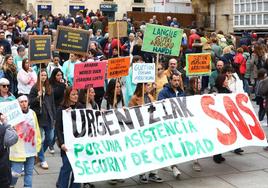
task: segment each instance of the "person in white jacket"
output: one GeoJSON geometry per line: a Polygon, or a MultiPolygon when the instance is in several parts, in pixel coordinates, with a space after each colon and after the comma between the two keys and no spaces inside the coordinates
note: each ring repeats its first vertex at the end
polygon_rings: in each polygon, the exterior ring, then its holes
{"type": "Polygon", "coordinates": [[[35,72],[35,71],[31,70],[33,69],[31,68],[27,58],[24,58],[22,62],[22,69],[18,72],[17,76],[18,84],[18,94],[23,94],[27,95],[29,94],[32,87],[36,82],[37,80],[37,76],[35,72]]]}
{"type": "Polygon", "coordinates": [[[235,73],[233,68],[231,66],[227,65],[225,66],[224,66],[223,70],[223,74],[226,74],[228,78],[228,87],[232,93],[244,93],[243,85],[243,81],[241,80],[237,74],[238,73],[235,73]]]}

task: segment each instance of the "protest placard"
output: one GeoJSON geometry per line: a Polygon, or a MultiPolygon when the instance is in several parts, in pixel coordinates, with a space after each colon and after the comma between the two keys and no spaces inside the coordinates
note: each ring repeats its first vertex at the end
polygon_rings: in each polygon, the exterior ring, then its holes
{"type": "Polygon", "coordinates": [[[30,35],[29,38],[29,42],[28,57],[29,63],[47,63],[51,61],[51,36],[49,35],[39,35],[41,36],[30,35]]]}
{"type": "Polygon", "coordinates": [[[132,82],[136,84],[139,83],[150,83],[155,82],[155,64],[153,63],[133,63],[133,67],[132,82]]]}
{"type": "Polygon", "coordinates": [[[1,102],[0,109],[0,113],[1,113],[7,117],[7,123],[11,125],[12,126],[14,126],[24,121],[24,117],[19,104],[17,100],[12,100],[14,101],[5,102],[1,102]]]}
{"type": "Polygon", "coordinates": [[[180,49],[183,32],[183,30],[181,29],[170,27],[152,24],[146,24],[146,29],[144,35],[143,43],[142,47],[142,51],[157,53],[162,54],[175,56],[179,56],[180,49]]]}
{"type": "Polygon", "coordinates": [[[265,134],[255,114],[250,100],[246,94],[242,93],[236,94],[199,95],[184,97],[171,98],[145,105],[132,108],[122,108],[106,111],[97,111],[90,109],[80,109],[69,111],[63,111],[64,136],[65,144],[68,149],[67,155],[72,167],[75,179],[75,182],[92,182],[120,178],[124,179],[153,170],[184,162],[206,157],[230,151],[240,147],[251,146],[267,146],[267,142],[265,134]]]}
{"type": "Polygon", "coordinates": [[[125,21],[118,21],[114,22],[109,22],[108,24],[109,38],[125,37],[127,37],[127,27],[128,29],[127,22],[125,21]],[[119,27],[119,31],[118,29],[119,27]]]}
{"type": "Polygon", "coordinates": [[[194,54],[186,54],[186,74],[187,76],[191,76],[210,75],[211,73],[211,54],[207,53],[196,53],[194,54]]]}
{"type": "Polygon", "coordinates": [[[107,61],[103,61],[101,62],[87,62],[83,63],[75,64],[74,73],[74,88],[77,89],[86,89],[90,88],[103,87],[104,85],[105,74],[107,61]]]}
{"type": "Polygon", "coordinates": [[[113,58],[108,60],[108,65],[107,78],[117,78],[121,77],[126,76],[128,75],[128,71],[130,66],[130,57],[122,57],[118,58],[113,58]]]}
{"type": "Polygon", "coordinates": [[[58,26],[57,29],[57,34],[55,48],[58,51],[60,51],[68,53],[80,54],[83,55],[87,53],[88,52],[89,36],[89,31],[80,29],[67,27],[63,26],[58,26]]]}

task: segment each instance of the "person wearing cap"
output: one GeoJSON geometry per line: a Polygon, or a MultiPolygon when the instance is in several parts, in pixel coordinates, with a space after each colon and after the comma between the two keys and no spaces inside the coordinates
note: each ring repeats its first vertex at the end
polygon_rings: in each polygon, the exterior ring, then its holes
{"type": "Polygon", "coordinates": [[[1,78],[0,81],[0,102],[3,102],[12,101],[16,99],[14,95],[10,92],[9,93],[9,88],[10,84],[9,80],[5,78],[1,78]]]}
{"type": "Polygon", "coordinates": [[[26,50],[24,46],[22,45],[20,45],[17,49],[17,51],[18,55],[14,57],[14,62],[17,68],[17,71],[20,71],[22,68],[22,63],[23,59],[27,57],[26,54],[26,50]]]}
{"type": "Polygon", "coordinates": [[[36,156],[41,147],[41,141],[42,143],[37,117],[34,111],[29,108],[28,99],[26,95],[21,95],[18,99],[19,104],[23,113],[24,119],[25,120],[18,125],[15,128],[19,138],[17,143],[10,148],[10,154],[9,158],[11,162],[12,179],[11,183],[11,187],[15,187],[18,179],[24,167],[24,187],[32,187],[32,179],[35,159],[35,155],[36,156]]]}

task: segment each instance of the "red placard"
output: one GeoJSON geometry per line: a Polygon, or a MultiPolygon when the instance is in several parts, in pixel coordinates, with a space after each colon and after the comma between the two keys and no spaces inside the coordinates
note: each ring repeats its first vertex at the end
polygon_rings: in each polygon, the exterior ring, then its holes
{"type": "Polygon", "coordinates": [[[98,87],[102,87],[104,86],[105,74],[107,61],[102,61],[100,62],[87,62],[83,63],[75,64],[74,75],[74,88],[77,89],[87,89],[92,87],[94,88],[98,87]]]}

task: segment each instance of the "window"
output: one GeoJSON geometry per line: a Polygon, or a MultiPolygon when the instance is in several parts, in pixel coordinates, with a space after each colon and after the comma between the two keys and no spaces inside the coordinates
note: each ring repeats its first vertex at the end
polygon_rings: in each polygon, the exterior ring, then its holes
{"type": "Polygon", "coordinates": [[[235,26],[239,25],[239,16],[235,16],[234,19],[234,25],[237,25],[235,26]]]}
{"type": "Polygon", "coordinates": [[[257,26],[259,27],[263,25],[268,26],[268,0],[233,0],[234,6],[233,5],[234,11],[233,19],[234,27],[247,27],[252,28],[257,26]]]}
{"type": "Polygon", "coordinates": [[[263,23],[264,25],[268,25],[268,14],[264,14],[263,17],[263,23]]]}
{"type": "Polygon", "coordinates": [[[141,12],[145,12],[145,8],[141,7],[132,7],[132,11],[141,12]]]}
{"type": "Polygon", "coordinates": [[[134,3],[144,3],[144,0],[134,0],[134,3]]]}
{"type": "Polygon", "coordinates": [[[263,2],[263,5],[264,11],[268,11],[268,2],[263,2]]]}
{"type": "Polygon", "coordinates": [[[259,0],[257,4],[257,7],[258,11],[262,11],[263,5],[262,1],[260,0],[259,0]]]}
{"type": "Polygon", "coordinates": [[[239,4],[235,4],[235,13],[239,13],[239,4]]]}
{"type": "Polygon", "coordinates": [[[262,24],[262,14],[258,14],[257,17],[257,24],[260,25],[262,24]]]}
{"type": "Polygon", "coordinates": [[[245,24],[246,25],[250,25],[250,15],[246,15],[245,24]]]}
{"type": "Polygon", "coordinates": [[[256,15],[251,15],[251,25],[254,25],[252,26],[256,25],[256,15]]]}
{"type": "Polygon", "coordinates": [[[243,26],[244,24],[244,15],[240,15],[240,25],[243,26]]]}

